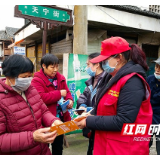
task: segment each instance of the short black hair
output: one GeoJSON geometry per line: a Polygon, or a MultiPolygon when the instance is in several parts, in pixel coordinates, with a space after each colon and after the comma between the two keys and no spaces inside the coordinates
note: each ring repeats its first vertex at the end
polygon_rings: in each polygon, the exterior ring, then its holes
{"type": "Polygon", "coordinates": [[[27,57],[21,55],[15,54],[10,56],[9,56],[4,60],[2,64],[3,74],[7,77],[11,77],[13,78],[18,77],[19,74],[27,72],[33,73],[34,67],[34,66],[31,60],[27,57]]]}
{"type": "MultiPolygon", "coordinates": [[[[88,57],[89,61],[90,60],[94,58],[99,56],[101,54],[98,52],[93,52],[95,53],[91,53],[88,57]]],[[[102,69],[103,71],[102,62],[99,62],[101,70],[102,69]]],[[[94,62],[93,64],[95,64],[94,62]]]]}
{"type": "Polygon", "coordinates": [[[49,53],[45,55],[44,55],[41,60],[41,68],[43,63],[44,64],[46,65],[46,69],[49,65],[52,65],[59,64],[59,59],[54,55],[49,53]]]}

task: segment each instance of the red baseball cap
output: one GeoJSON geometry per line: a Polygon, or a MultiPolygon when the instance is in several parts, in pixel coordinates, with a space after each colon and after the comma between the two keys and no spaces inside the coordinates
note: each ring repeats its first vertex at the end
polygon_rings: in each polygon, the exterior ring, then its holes
{"type": "Polygon", "coordinates": [[[109,38],[101,42],[101,54],[98,56],[90,60],[91,63],[97,63],[109,58],[110,56],[114,55],[127,51],[131,49],[129,46],[129,43],[124,39],[120,37],[112,37],[110,38],[109,38]]]}

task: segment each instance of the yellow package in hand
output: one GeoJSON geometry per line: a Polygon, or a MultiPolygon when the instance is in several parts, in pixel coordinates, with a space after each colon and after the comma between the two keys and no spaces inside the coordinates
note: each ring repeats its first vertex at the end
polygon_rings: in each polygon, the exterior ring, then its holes
{"type": "Polygon", "coordinates": [[[60,135],[73,131],[79,129],[79,128],[75,123],[74,121],[67,121],[69,122],[65,122],[65,123],[50,127],[50,132],[57,130],[57,134],[60,135]]]}

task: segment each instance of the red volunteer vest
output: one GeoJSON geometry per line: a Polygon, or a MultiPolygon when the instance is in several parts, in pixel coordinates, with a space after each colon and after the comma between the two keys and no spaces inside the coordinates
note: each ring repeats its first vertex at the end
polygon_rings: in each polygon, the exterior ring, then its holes
{"type": "MultiPolygon", "coordinates": [[[[93,154],[96,155],[145,155],[149,154],[149,141],[134,141],[135,136],[122,136],[120,131],[102,131],[96,130],[95,133],[94,145],[94,149],[93,154]]],[[[132,73],[122,78],[109,89],[103,96],[99,102],[97,110],[97,115],[106,116],[112,116],[117,114],[117,103],[120,91],[123,86],[124,86],[128,79],[130,79],[132,76],[137,75],[142,79],[144,84],[146,87],[146,93],[148,90],[148,95],[149,95],[142,103],[140,107],[140,109],[136,119],[134,123],[146,123],[151,124],[152,122],[152,108],[150,102],[150,90],[149,86],[143,77],[136,73],[132,73]]],[[[146,136],[142,136],[149,139],[150,136],[147,134],[146,136]]]]}

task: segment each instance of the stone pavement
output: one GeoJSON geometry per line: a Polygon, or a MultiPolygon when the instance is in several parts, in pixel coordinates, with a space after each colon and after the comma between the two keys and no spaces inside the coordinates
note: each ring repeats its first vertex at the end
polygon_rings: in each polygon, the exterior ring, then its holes
{"type": "Polygon", "coordinates": [[[154,136],[153,143],[153,144],[150,149],[150,155],[157,155],[156,148],[156,143],[155,138],[154,136]]]}
{"type": "MultiPolygon", "coordinates": [[[[78,133],[76,134],[66,135],[69,146],[67,149],[64,145],[63,155],[86,155],[88,146],[88,139],[82,136],[82,133],[78,133]]],[[[155,140],[154,139],[152,147],[150,149],[150,155],[154,155],[158,154],[156,152],[155,140]]]]}
{"type": "Polygon", "coordinates": [[[85,155],[87,154],[88,142],[88,138],[83,137],[82,134],[83,133],[76,133],[78,134],[74,134],[66,135],[66,136],[69,146],[67,149],[64,145],[63,155],[85,155]]]}

